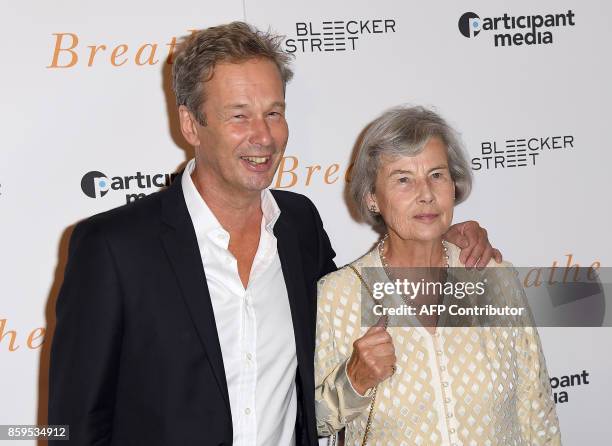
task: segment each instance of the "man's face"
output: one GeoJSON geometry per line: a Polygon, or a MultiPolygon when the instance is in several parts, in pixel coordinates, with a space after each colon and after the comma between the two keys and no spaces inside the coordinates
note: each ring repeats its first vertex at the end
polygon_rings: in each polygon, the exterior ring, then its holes
{"type": "Polygon", "coordinates": [[[243,195],[255,194],[269,186],[283,154],[288,140],[288,127],[285,118],[285,107],[283,83],[278,69],[274,63],[266,59],[253,59],[242,63],[221,63],[215,66],[213,77],[204,86],[206,97],[202,109],[206,122],[205,126],[195,124],[197,136],[196,153],[198,160],[196,174],[206,187],[211,186],[218,190],[243,195]]]}

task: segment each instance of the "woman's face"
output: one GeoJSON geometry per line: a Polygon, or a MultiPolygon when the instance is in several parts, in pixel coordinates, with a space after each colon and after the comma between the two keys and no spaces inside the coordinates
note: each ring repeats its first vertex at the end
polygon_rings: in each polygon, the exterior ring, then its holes
{"type": "Polygon", "coordinates": [[[415,156],[405,156],[387,161],[383,160],[375,182],[375,192],[368,197],[368,206],[375,205],[385,222],[388,230],[405,240],[431,241],[441,237],[448,229],[452,221],[454,202],[455,187],[449,171],[446,147],[440,138],[434,137],[429,139],[421,153],[415,156]]]}

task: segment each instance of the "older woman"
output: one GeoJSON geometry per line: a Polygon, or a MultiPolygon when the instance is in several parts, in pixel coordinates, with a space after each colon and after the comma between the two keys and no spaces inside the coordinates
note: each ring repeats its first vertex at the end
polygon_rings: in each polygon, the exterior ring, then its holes
{"type": "MultiPolygon", "coordinates": [[[[364,134],[357,153],[350,190],[353,199],[367,221],[387,232],[375,248],[349,265],[324,277],[319,283],[317,338],[315,361],[317,422],[320,435],[331,435],[345,427],[345,444],[424,445],[540,445],[560,444],[559,427],[538,334],[534,327],[455,328],[436,324],[435,316],[417,316],[417,324],[387,328],[385,319],[369,329],[360,327],[362,286],[369,287],[361,272],[368,267],[378,267],[385,272],[394,267],[441,267],[438,271],[461,266],[458,247],[441,239],[452,222],[454,206],[465,200],[471,190],[471,174],[456,134],[439,115],[422,107],[390,109],[373,122],[364,134]]],[[[520,299],[520,289],[506,287],[512,299],[520,299]]]]}

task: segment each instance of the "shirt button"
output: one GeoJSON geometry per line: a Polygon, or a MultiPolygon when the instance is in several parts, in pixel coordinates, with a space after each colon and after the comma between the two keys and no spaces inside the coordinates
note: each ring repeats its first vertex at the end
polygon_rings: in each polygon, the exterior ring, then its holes
{"type": "Polygon", "coordinates": [[[448,413],[447,416],[447,418],[452,418],[453,416],[453,414],[452,413],[448,413]]]}
{"type": "Polygon", "coordinates": [[[446,369],[446,367],[444,366],[440,366],[440,369],[443,371],[447,370],[446,369]]]}
{"type": "Polygon", "coordinates": [[[246,408],[245,410],[245,414],[248,415],[252,412],[251,411],[250,408],[246,408]]]}
{"type": "Polygon", "coordinates": [[[441,356],[442,355],[442,351],[440,350],[438,350],[436,351],[437,355],[441,356]]]}
{"type": "Polygon", "coordinates": [[[251,353],[247,353],[247,354],[246,356],[249,361],[253,360],[252,359],[252,355],[251,353]]]}
{"type": "Polygon", "coordinates": [[[448,387],[448,382],[442,382],[442,384],[444,387],[448,387]]]}
{"type": "Polygon", "coordinates": [[[455,429],[453,428],[451,428],[449,432],[452,434],[456,433],[455,432],[455,429]]]}
{"type": "Polygon", "coordinates": [[[447,397],[446,399],[445,397],[445,401],[446,403],[450,403],[451,401],[451,399],[447,397]]]}

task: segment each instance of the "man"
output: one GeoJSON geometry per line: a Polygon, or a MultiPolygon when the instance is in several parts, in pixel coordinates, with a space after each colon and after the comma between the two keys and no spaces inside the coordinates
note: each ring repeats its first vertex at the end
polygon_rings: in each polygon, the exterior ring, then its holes
{"type": "MultiPolygon", "coordinates": [[[[70,425],[71,443],[81,445],[312,445],[317,443],[314,409],[313,365],[316,281],[335,268],[334,254],[315,207],[306,197],[289,192],[268,190],[287,143],[288,130],[285,118],[285,85],[291,77],[287,55],[279,49],[279,38],[256,31],[244,23],[234,23],[194,33],[182,46],[172,71],[182,134],[195,149],[196,156],[177,180],[166,190],[126,206],[93,217],[77,225],[72,238],[64,283],[57,304],[57,327],[53,343],[50,376],[49,423],[70,425]]],[[[454,229],[456,243],[464,243],[462,232],[474,240],[467,254],[485,264],[493,253],[482,230],[473,224],[454,229]]]]}

